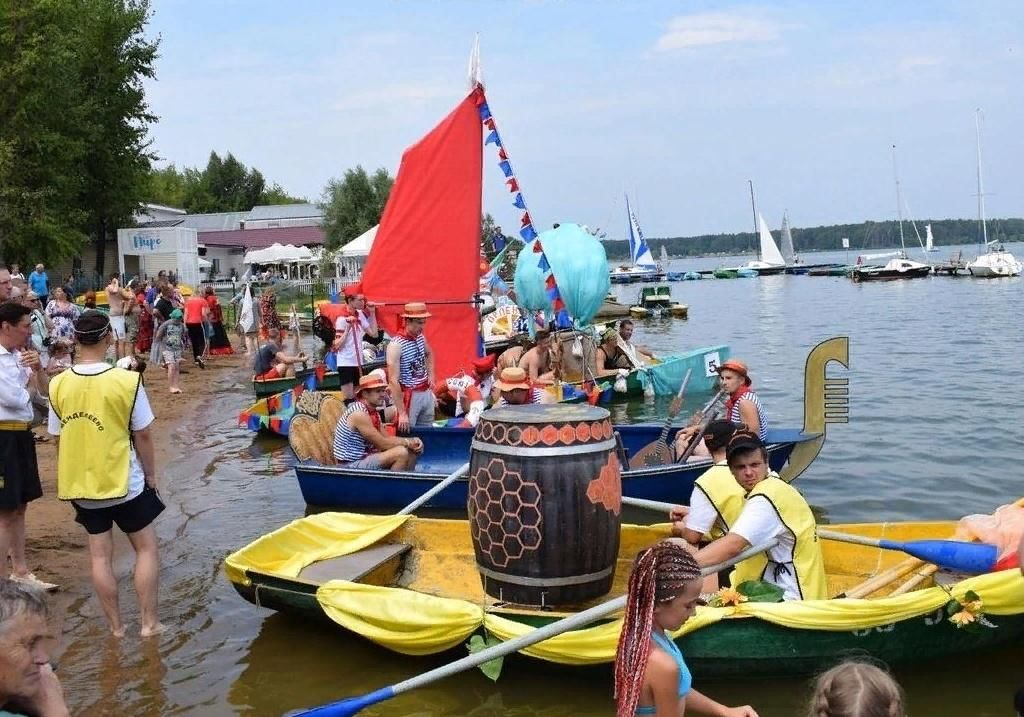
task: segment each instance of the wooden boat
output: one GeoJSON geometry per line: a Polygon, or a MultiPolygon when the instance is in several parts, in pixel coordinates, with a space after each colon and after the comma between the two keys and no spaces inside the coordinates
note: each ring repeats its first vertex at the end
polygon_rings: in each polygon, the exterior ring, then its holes
{"type": "MultiPolygon", "coordinates": [[[[253,389],[257,398],[264,398],[290,390],[299,385],[308,385],[311,379],[315,381],[315,389],[333,391],[340,389],[340,381],[337,371],[331,371],[324,368],[318,373],[317,366],[297,371],[295,376],[275,379],[252,379],[253,389]]],[[[376,359],[363,365],[363,372],[371,371],[385,366],[385,358],[381,355],[376,359]]]]}
{"type": "MultiPolygon", "coordinates": [[[[471,429],[450,427],[425,427],[413,432],[424,441],[425,450],[415,470],[408,472],[355,469],[333,464],[330,440],[340,412],[340,406],[330,404],[306,415],[293,418],[290,442],[297,459],[295,471],[306,504],[327,507],[381,508],[406,505],[438,483],[468,460],[473,433],[471,429]],[[295,428],[297,422],[309,424],[309,428],[295,428]]],[[[848,396],[848,379],[826,377],[826,368],[832,360],[848,366],[848,338],[838,337],[823,342],[810,352],[805,368],[804,416],[803,428],[769,430],[767,439],[770,465],[788,481],[795,480],[815,459],[823,446],[829,423],[846,423],[848,396]]],[[[684,504],[688,503],[694,481],[711,465],[709,460],[625,470],[621,473],[623,495],[684,504]]],[[[621,439],[626,459],[656,439],[661,428],[657,423],[615,426],[621,439]]],[[[466,506],[468,481],[464,479],[451,484],[431,500],[429,507],[460,508],[466,506]]]]}
{"type": "MultiPolygon", "coordinates": [[[[459,650],[472,634],[483,631],[503,641],[623,594],[635,554],[667,535],[668,526],[622,526],[611,592],[587,603],[549,608],[501,603],[483,592],[467,521],[325,512],[299,520],[262,537],[226,558],[225,574],[241,596],[255,605],[322,621],[327,617],[342,635],[357,635],[397,653],[416,656],[459,650]]],[[[892,597],[884,590],[878,598],[759,603],[749,602],[727,607],[701,607],[674,637],[698,678],[763,677],[813,673],[834,663],[836,656],[847,652],[870,655],[892,666],[964,656],[1024,637],[1024,576],[1015,568],[938,585],[931,576],[915,591],[892,597]],[[951,624],[944,609],[951,596],[962,599],[969,589],[982,599],[986,617],[995,628],[959,629],[951,624]]],[[[621,621],[619,616],[530,647],[523,654],[536,660],[575,666],[613,662],[621,621]]],[[[836,595],[904,560],[903,553],[831,541],[821,541],[830,595],[836,595]]],[[[953,534],[953,522],[908,522],[834,525],[831,530],[896,540],[947,538],[953,534]]]]}
{"type": "Polygon", "coordinates": [[[240,412],[238,418],[238,425],[250,431],[260,433],[269,433],[287,437],[289,433],[290,423],[298,407],[303,404],[304,398],[316,393],[332,396],[342,401],[345,397],[340,391],[322,392],[311,392],[306,390],[305,386],[300,384],[287,391],[257,400],[254,404],[240,412]]]}

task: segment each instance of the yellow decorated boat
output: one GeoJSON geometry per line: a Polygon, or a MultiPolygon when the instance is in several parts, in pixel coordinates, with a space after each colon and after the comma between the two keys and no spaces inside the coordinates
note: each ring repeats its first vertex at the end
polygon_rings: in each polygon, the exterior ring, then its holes
{"type": "MultiPolygon", "coordinates": [[[[623,526],[612,592],[598,600],[557,611],[500,603],[484,593],[476,566],[468,522],[400,516],[373,516],[349,513],[325,513],[297,520],[227,557],[224,572],[240,594],[259,606],[331,619],[340,628],[404,655],[426,655],[460,647],[474,633],[484,630],[501,640],[511,639],[552,621],[623,594],[635,553],[667,535],[667,526],[623,526]]],[[[881,589],[875,598],[772,603],[741,602],[738,606],[701,608],[676,636],[694,672],[702,676],[761,676],[815,672],[844,651],[857,650],[893,664],[957,655],[1020,639],[1024,632],[1024,577],[1016,568],[964,579],[921,571],[925,577],[912,591],[892,596],[892,585],[881,589]],[[969,590],[981,597],[986,625],[960,629],[950,621],[946,608],[951,599],[964,600],[969,590]]],[[[614,619],[573,631],[525,649],[529,657],[573,666],[612,662],[621,621],[614,619]]],[[[873,576],[907,562],[903,553],[831,541],[822,541],[830,595],[840,595],[873,576]]],[[[945,539],[954,534],[954,522],[908,522],[827,526],[832,530],[892,540],[945,539]]]]}
{"type": "MultiPolygon", "coordinates": [[[[108,309],[109,307],[106,290],[103,289],[95,291],[97,308],[108,309]]],[[[188,298],[195,292],[191,286],[184,284],[179,284],[178,288],[183,298],[188,298]]],[[[81,292],[74,302],[80,306],[84,306],[85,296],[85,292],[81,292]]]]}

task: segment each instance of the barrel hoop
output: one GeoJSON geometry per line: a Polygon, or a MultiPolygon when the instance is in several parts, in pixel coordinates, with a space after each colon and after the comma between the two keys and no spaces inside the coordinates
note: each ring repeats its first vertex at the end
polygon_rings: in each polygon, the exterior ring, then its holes
{"type": "Polygon", "coordinates": [[[571,586],[596,582],[611,575],[615,568],[614,564],[600,571],[588,574],[560,577],[540,578],[505,574],[493,571],[478,564],[477,567],[480,573],[486,577],[503,582],[530,587],[554,587],[571,586]]]}
{"type": "Polygon", "coordinates": [[[519,446],[498,445],[474,439],[470,447],[474,450],[495,454],[534,457],[557,456],[593,453],[615,449],[615,439],[606,440],[599,443],[592,443],[580,445],[553,447],[540,447],[534,448],[519,446]]]}

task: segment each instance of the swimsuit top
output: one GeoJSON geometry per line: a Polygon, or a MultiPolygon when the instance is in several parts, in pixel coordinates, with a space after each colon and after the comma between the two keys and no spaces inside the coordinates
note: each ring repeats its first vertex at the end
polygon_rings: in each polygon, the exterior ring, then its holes
{"type": "MultiPolygon", "coordinates": [[[[692,685],[692,677],[679,648],[664,632],[659,631],[652,634],[653,640],[660,648],[674,659],[679,670],[678,698],[684,698],[689,692],[692,685]]],[[[656,714],[655,706],[637,706],[635,715],[652,715],[656,714]]]]}

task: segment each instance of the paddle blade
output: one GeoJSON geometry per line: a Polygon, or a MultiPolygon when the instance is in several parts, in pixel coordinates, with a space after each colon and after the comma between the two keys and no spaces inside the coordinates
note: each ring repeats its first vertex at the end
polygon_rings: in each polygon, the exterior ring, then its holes
{"type": "Polygon", "coordinates": [[[998,551],[995,545],[980,543],[972,543],[948,540],[919,540],[905,542],[882,540],[878,543],[882,548],[899,550],[948,570],[970,574],[979,574],[991,571],[998,560],[998,551]]]}
{"type": "Polygon", "coordinates": [[[393,687],[386,687],[361,696],[346,699],[306,710],[299,710],[287,713],[286,717],[350,717],[358,713],[367,707],[389,699],[395,695],[393,687]]]}

